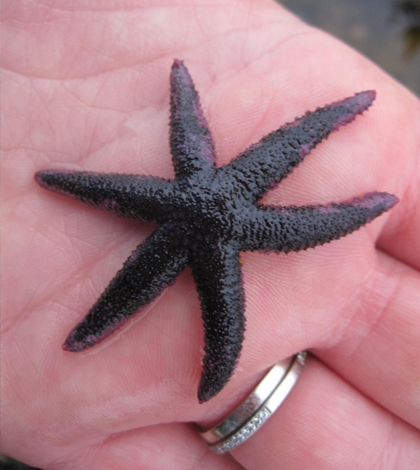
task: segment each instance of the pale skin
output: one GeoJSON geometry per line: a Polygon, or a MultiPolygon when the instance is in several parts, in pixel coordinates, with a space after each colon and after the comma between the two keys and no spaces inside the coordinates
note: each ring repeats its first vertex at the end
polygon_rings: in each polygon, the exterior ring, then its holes
{"type": "Polygon", "coordinates": [[[45,469],[269,469],[416,469],[420,460],[420,172],[420,100],[363,57],[324,33],[309,27],[278,5],[268,1],[158,1],[110,0],[101,2],[57,0],[53,2],[16,0],[2,3],[2,325],[2,452],[45,469]],[[183,59],[193,76],[216,141],[219,166],[269,132],[309,110],[365,90],[375,89],[379,95],[370,110],[323,142],[282,185],[265,196],[264,202],[280,205],[322,203],[343,200],[375,190],[397,194],[401,203],[366,227],[338,241],[304,252],[285,255],[249,253],[243,254],[247,325],[243,351],[235,376],[218,396],[201,406],[196,399],[203,334],[198,298],[188,269],[140,321],[90,352],[75,354],[60,349],[69,331],[79,322],[129,254],[154,227],[116,217],[43,190],[32,179],[36,171],[49,168],[144,174],[173,178],[168,142],[169,68],[175,57],[183,59]],[[271,365],[304,348],[313,353],[293,391],[269,422],[247,442],[226,456],[212,455],[192,424],[211,425],[242,401],[271,365]]]}

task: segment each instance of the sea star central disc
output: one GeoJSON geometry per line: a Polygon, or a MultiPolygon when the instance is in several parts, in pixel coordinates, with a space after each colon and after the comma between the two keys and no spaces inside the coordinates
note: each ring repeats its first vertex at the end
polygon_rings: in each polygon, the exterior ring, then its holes
{"type": "Polygon", "coordinates": [[[95,345],[107,337],[172,283],[186,266],[191,266],[200,299],[205,330],[205,353],[198,397],[201,404],[220,392],[232,376],[241,351],[245,328],[245,299],[241,275],[240,252],[257,250],[282,252],[299,251],[332,241],[354,231],[392,207],[397,201],[396,197],[386,193],[373,192],[346,202],[325,205],[278,207],[261,205],[258,201],[266,192],[289,174],[318,143],[339,127],[348,123],[370,106],[375,97],[375,92],[368,91],[318,109],[278,129],[247,149],[229,164],[220,168],[215,168],[216,156],[213,139],[200,105],[199,98],[187,69],[180,60],[174,60],[171,76],[171,100],[170,145],[176,179],[169,180],[148,176],[48,170],[36,173],[36,181],[45,188],[124,217],[156,222],[158,228],[131,255],[87,315],[70,333],[63,346],[64,350],[77,352],[95,345]]]}

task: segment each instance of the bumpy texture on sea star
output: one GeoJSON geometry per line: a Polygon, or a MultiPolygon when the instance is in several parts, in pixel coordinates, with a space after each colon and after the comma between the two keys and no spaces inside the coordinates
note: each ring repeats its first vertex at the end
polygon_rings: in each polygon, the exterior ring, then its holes
{"type": "Polygon", "coordinates": [[[373,192],[346,202],[298,207],[264,206],[258,202],[261,197],[290,173],[318,143],[333,131],[350,122],[370,106],[375,97],[375,92],[367,91],[308,113],[268,135],[248,148],[228,165],[216,169],[216,154],[213,140],[192,80],[182,61],[175,60],[170,77],[171,89],[170,147],[176,178],[171,180],[139,175],[47,170],[36,173],[36,181],[45,188],[124,217],[156,222],[157,228],[131,255],[83,320],[70,332],[62,349],[77,352],[93,346],[107,337],[172,283],[186,266],[190,265],[200,298],[205,331],[205,353],[198,397],[200,403],[206,402],[220,392],[232,376],[241,351],[245,327],[245,299],[241,273],[240,252],[257,250],[281,252],[298,251],[326,243],[351,233],[391,208],[398,201],[395,196],[385,193],[373,192]]]}

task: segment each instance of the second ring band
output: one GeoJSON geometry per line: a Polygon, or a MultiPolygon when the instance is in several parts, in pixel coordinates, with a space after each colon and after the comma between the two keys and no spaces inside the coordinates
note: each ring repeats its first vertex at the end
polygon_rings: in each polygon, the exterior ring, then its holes
{"type": "Polygon", "coordinates": [[[259,429],[281,404],[287,396],[295,384],[307,357],[306,351],[302,351],[294,356],[274,365],[254,390],[241,405],[240,405],[226,418],[215,426],[208,430],[201,433],[202,436],[215,453],[225,453],[238,446],[254,434],[258,428],[259,429]]]}

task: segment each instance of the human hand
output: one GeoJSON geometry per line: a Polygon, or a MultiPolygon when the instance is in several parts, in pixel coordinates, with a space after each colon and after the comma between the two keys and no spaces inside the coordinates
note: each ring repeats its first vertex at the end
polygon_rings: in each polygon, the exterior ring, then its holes
{"type": "Polygon", "coordinates": [[[420,219],[418,204],[419,135],[417,131],[420,109],[418,99],[358,54],[323,33],[307,26],[274,3],[224,2],[223,7],[196,1],[194,5],[171,1],[157,6],[123,0],[86,6],[86,2],[55,1],[53,5],[15,1],[3,6],[3,199],[3,275],[2,451],[31,464],[48,469],[123,468],[315,468],[414,468],[420,456],[419,377],[420,219]],[[396,193],[401,202],[388,214],[346,238],[306,252],[285,255],[244,253],[247,329],[237,374],[218,396],[206,404],[198,405],[196,394],[201,368],[199,362],[203,333],[198,298],[189,272],[184,272],[139,323],[90,352],[74,355],[60,349],[68,332],[81,319],[132,250],[153,227],[121,219],[50,194],[37,187],[32,178],[37,170],[52,167],[173,177],[168,141],[168,76],[173,57],[184,59],[194,78],[219,151],[218,166],[226,163],[252,142],[304,112],[364,90],[377,89],[378,96],[369,112],[322,143],[264,202],[281,205],[335,202],[374,190],[396,193]],[[225,456],[213,455],[190,422],[211,425],[240,403],[270,365],[306,347],[314,353],[290,396],[276,413],[249,441],[225,456]]]}

